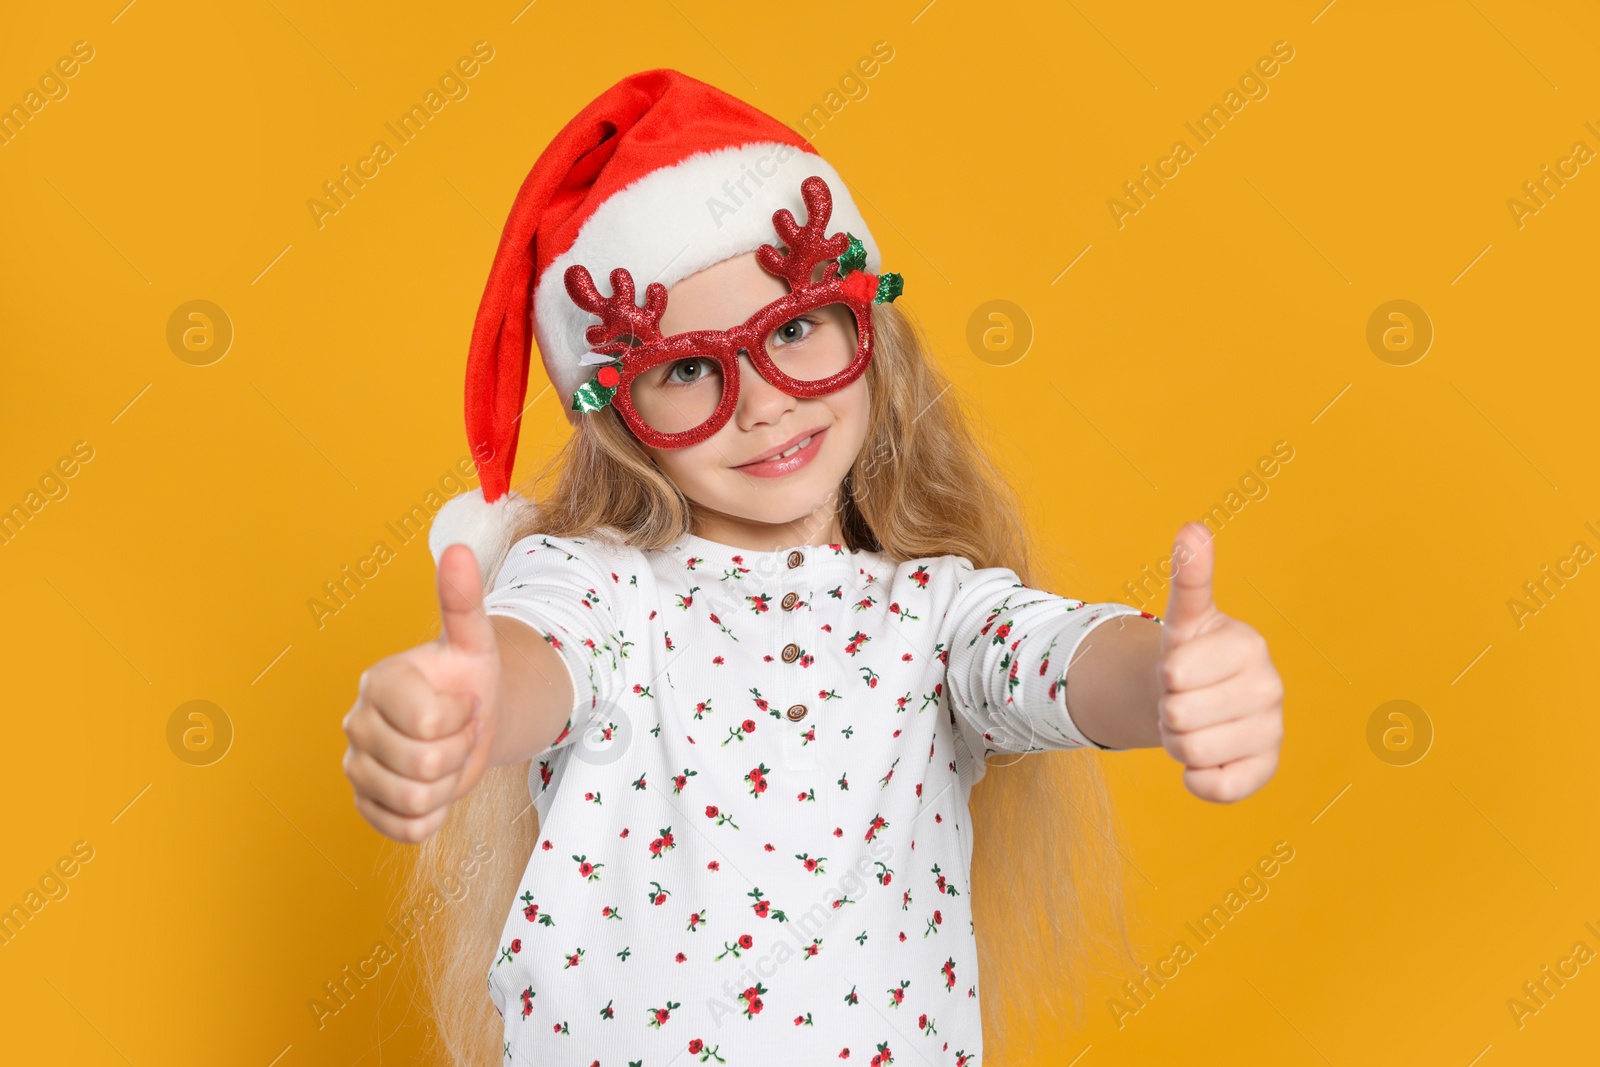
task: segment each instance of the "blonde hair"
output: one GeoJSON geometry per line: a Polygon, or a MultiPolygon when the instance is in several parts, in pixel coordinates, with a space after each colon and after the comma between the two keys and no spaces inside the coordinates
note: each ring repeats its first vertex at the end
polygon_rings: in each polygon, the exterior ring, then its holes
{"type": "MultiPolygon", "coordinates": [[[[971,797],[974,840],[972,905],[978,945],[986,1062],[999,1063],[1028,1052],[1007,1015],[1041,1006],[1055,1016],[1058,989],[1068,996],[1071,1024],[1080,1023],[1093,950],[1109,948],[1123,965],[1132,963],[1124,917],[1114,815],[1094,749],[993,758],[971,797]]],[[[875,350],[866,372],[870,401],[868,440],[840,488],[838,511],[846,547],[881,552],[895,561],[941,555],[963,555],[977,567],[1010,566],[1027,585],[1037,585],[1033,548],[1016,495],[981,448],[914,320],[893,303],[873,306],[875,350]]],[[[468,842],[488,842],[494,854],[470,892],[421,929],[419,966],[436,1030],[437,1048],[451,1067],[488,1067],[501,1061],[503,1029],[487,993],[485,974],[538,834],[523,762],[490,769],[473,792],[455,803],[440,831],[417,847],[404,889],[406,914],[455,868],[468,842]]],[[[528,484],[554,483],[549,492],[519,490],[533,500],[512,541],[532,533],[582,537],[612,526],[641,550],[664,548],[690,529],[693,505],[659,469],[611,408],[583,417],[563,447],[528,484]]]]}

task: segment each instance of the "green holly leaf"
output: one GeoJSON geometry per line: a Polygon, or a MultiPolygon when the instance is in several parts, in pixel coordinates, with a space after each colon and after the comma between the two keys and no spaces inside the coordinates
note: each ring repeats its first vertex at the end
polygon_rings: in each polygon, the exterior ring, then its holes
{"type": "Polygon", "coordinates": [[[589,412],[597,410],[609,404],[620,385],[607,387],[600,384],[597,375],[574,392],[571,410],[589,412]]]}
{"type": "Polygon", "coordinates": [[[846,252],[836,258],[839,265],[838,276],[843,277],[854,271],[865,270],[866,253],[863,243],[853,235],[847,233],[848,245],[846,252]]]}
{"type": "Polygon", "coordinates": [[[874,298],[875,303],[891,302],[903,292],[903,279],[901,275],[893,272],[888,272],[879,275],[877,292],[874,298]]]}

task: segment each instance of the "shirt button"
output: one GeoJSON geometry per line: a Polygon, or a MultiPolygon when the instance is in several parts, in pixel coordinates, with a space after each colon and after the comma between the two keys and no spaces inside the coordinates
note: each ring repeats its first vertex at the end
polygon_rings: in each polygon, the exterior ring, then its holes
{"type": "Polygon", "coordinates": [[[791,610],[799,600],[798,595],[791,591],[782,598],[781,605],[784,610],[791,610]]]}
{"type": "Polygon", "coordinates": [[[795,643],[790,643],[783,648],[781,655],[784,662],[792,663],[797,659],[800,653],[799,647],[795,643]]]}
{"type": "Polygon", "coordinates": [[[786,712],[786,717],[791,721],[798,722],[806,716],[807,712],[806,706],[800,704],[796,704],[788,708],[786,712]]]}
{"type": "Polygon", "coordinates": [[[787,556],[787,564],[790,569],[795,568],[800,566],[804,560],[804,554],[798,550],[794,550],[787,556]]]}

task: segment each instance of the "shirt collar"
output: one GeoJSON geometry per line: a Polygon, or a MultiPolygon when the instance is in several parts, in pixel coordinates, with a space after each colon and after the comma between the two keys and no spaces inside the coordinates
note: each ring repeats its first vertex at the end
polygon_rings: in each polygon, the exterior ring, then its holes
{"type": "Polygon", "coordinates": [[[843,544],[814,545],[799,543],[771,551],[757,551],[729,545],[686,533],[662,552],[687,566],[691,560],[697,561],[694,568],[740,569],[760,579],[773,580],[825,573],[854,573],[859,569],[879,561],[879,554],[866,551],[853,551],[843,544]]]}

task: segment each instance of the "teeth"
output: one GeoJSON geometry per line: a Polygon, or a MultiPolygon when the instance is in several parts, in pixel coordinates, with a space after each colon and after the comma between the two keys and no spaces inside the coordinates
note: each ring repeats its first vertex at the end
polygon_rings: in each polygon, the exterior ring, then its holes
{"type": "Polygon", "coordinates": [[[808,436],[786,451],[773,458],[779,459],[789,457],[808,445],[811,441],[811,436],[808,436]]]}

